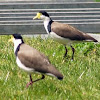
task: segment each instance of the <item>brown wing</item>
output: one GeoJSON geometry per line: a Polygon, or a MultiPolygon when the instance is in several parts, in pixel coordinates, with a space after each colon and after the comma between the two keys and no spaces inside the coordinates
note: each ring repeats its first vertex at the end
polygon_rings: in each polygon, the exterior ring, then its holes
{"type": "Polygon", "coordinates": [[[58,35],[62,37],[71,39],[72,40],[80,40],[78,41],[83,40],[91,40],[95,41],[95,39],[88,35],[82,32],[75,28],[70,25],[56,22],[53,22],[51,25],[51,30],[57,34],[58,35]]]}
{"type": "Polygon", "coordinates": [[[22,44],[20,47],[20,49],[18,53],[18,57],[23,64],[27,67],[32,68],[37,71],[40,72],[44,73],[48,71],[48,65],[50,65],[48,58],[43,54],[41,53],[37,50],[25,44],[22,44]]]}

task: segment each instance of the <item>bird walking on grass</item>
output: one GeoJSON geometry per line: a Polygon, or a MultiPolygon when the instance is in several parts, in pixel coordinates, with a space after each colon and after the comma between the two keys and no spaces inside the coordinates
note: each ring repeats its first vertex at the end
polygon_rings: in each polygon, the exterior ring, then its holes
{"type": "Polygon", "coordinates": [[[30,82],[26,85],[27,88],[30,84],[31,85],[35,82],[36,82],[45,78],[45,74],[53,76],[59,79],[60,80],[64,79],[63,78],[63,75],[50,63],[48,59],[45,55],[41,53],[37,50],[24,43],[22,36],[19,34],[13,34],[11,40],[10,38],[9,42],[13,42],[14,44],[14,51],[16,58],[16,62],[17,64],[20,68],[28,73],[30,78],[30,82]],[[32,80],[32,76],[30,75],[34,72],[39,73],[43,76],[41,78],[34,81],[32,80]]]}
{"type": "Polygon", "coordinates": [[[60,23],[52,20],[48,13],[45,11],[41,11],[37,13],[37,15],[32,19],[42,19],[44,22],[44,26],[46,31],[51,37],[52,38],[56,41],[63,44],[65,47],[65,52],[64,57],[68,56],[67,55],[67,51],[68,51],[66,47],[66,45],[70,45],[71,48],[73,53],[72,54],[72,61],[74,57],[74,54],[75,50],[71,44],[74,43],[82,41],[89,41],[98,42],[96,39],[91,36],[87,34],[82,32],[83,31],[80,31],[72,26],[67,24],[60,23]]]}

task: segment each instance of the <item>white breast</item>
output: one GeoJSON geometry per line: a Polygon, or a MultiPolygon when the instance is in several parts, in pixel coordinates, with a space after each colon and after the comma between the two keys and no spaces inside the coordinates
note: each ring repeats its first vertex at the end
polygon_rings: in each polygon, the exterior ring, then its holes
{"type": "Polygon", "coordinates": [[[49,21],[44,21],[44,26],[47,33],[49,34],[48,28],[47,27],[49,23],[49,21]]]}
{"type": "Polygon", "coordinates": [[[29,73],[35,72],[34,71],[34,69],[33,68],[29,68],[27,67],[23,64],[21,62],[17,56],[16,61],[16,62],[21,69],[29,73]]]}

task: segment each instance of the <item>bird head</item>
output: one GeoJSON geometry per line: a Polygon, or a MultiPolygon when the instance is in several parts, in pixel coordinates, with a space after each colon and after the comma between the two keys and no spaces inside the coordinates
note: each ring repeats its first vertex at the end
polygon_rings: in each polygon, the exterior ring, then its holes
{"type": "Polygon", "coordinates": [[[40,19],[44,20],[50,18],[48,13],[45,11],[41,11],[37,13],[37,15],[32,19],[40,19]]]}
{"type": "Polygon", "coordinates": [[[20,43],[24,43],[23,40],[22,36],[19,34],[15,34],[11,35],[11,40],[10,38],[8,42],[14,42],[12,43],[20,41],[20,43]]]}

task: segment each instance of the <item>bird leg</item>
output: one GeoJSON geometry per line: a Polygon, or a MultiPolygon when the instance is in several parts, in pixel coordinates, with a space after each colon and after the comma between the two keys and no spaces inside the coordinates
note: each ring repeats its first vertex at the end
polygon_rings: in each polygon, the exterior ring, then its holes
{"type": "Polygon", "coordinates": [[[73,53],[72,54],[72,61],[74,59],[74,55],[75,49],[70,45],[71,48],[73,53]]]}
{"type": "Polygon", "coordinates": [[[30,81],[31,82],[27,83],[26,87],[28,88],[28,86],[33,84],[32,78],[30,74],[30,81]]]}
{"type": "Polygon", "coordinates": [[[32,78],[30,74],[30,81],[26,86],[28,89],[29,85],[31,85],[35,82],[36,82],[45,78],[45,76],[43,74],[41,78],[36,80],[32,81],[32,78]]]}
{"type": "Polygon", "coordinates": [[[64,59],[67,55],[68,50],[67,49],[65,45],[65,50],[64,59]]]}

